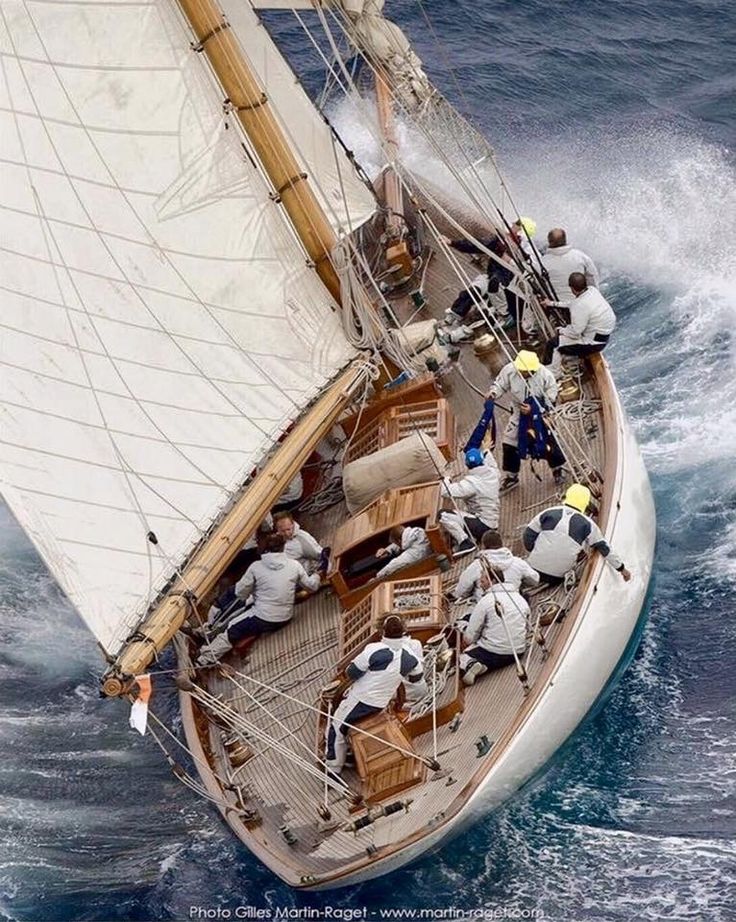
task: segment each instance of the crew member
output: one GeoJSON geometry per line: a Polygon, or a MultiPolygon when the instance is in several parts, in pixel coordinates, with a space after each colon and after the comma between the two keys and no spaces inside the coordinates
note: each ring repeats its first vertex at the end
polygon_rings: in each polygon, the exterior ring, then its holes
{"type": "Polygon", "coordinates": [[[262,558],[250,565],[235,587],[235,595],[245,601],[252,597],[253,601],[251,606],[231,620],[226,630],[219,634],[211,641],[207,643],[197,662],[197,666],[213,665],[239,641],[249,636],[256,636],[282,629],[294,616],[295,592],[300,588],[316,593],[320,585],[319,574],[308,575],[300,563],[286,556],[283,537],[274,533],[265,538],[262,558]]]}
{"type": "MultiPolygon", "coordinates": [[[[514,556],[510,549],[504,546],[500,534],[494,530],[489,530],[482,536],[480,556],[486,560],[490,566],[503,572],[503,583],[519,591],[523,585],[530,588],[538,585],[540,581],[539,574],[523,559],[514,556]]],[[[481,560],[475,560],[461,573],[456,585],[449,595],[454,600],[473,598],[477,601],[485,593],[480,583],[485,570],[481,560]]]]}
{"type": "Polygon", "coordinates": [[[556,585],[562,582],[566,573],[573,568],[582,550],[597,550],[626,582],[632,577],[623,562],[608,544],[596,523],[586,513],[592,495],[586,486],[576,483],[567,488],[563,504],[546,509],[530,521],[523,534],[523,543],[529,553],[527,562],[538,571],[541,581],[549,585],[556,585]]]}
{"type": "Polygon", "coordinates": [[[443,510],[440,514],[440,522],[453,538],[454,544],[453,556],[457,557],[474,551],[476,547],[475,541],[479,540],[485,532],[498,527],[500,510],[499,497],[500,480],[497,463],[491,451],[484,452],[478,448],[470,448],[465,453],[465,463],[469,472],[456,482],[445,479],[443,483],[443,491],[454,500],[459,500],[464,503],[466,512],[443,510]]]}
{"type": "Polygon", "coordinates": [[[574,294],[569,285],[569,278],[572,273],[580,273],[584,275],[588,287],[599,287],[599,276],[595,265],[592,259],[582,251],[567,244],[566,230],[559,228],[549,230],[547,237],[548,247],[542,258],[542,263],[547,272],[549,280],[556,295],[562,303],[568,303],[574,299],[574,294]]]}
{"type": "Polygon", "coordinates": [[[284,538],[284,552],[286,556],[299,562],[309,574],[319,571],[325,572],[327,568],[327,554],[318,541],[295,521],[292,512],[282,511],[274,514],[273,519],[275,531],[284,538]]]}
{"type": "MultiPolygon", "coordinates": [[[[514,272],[506,266],[511,264],[511,256],[506,242],[495,233],[492,237],[478,238],[482,246],[493,254],[487,261],[487,285],[485,289],[484,297],[498,292],[500,287],[504,289],[507,311],[504,327],[515,325],[517,314],[517,302],[516,295],[508,289],[514,278],[514,272]]],[[[453,314],[464,320],[477,298],[473,298],[472,293],[461,292],[447,315],[448,320],[454,320],[453,314]]],[[[451,247],[459,252],[480,256],[484,252],[473,242],[464,238],[455,240],[444,237],[444,241],[451,247]]],[[[475,281],[472,286],[476,287],[475,281]]]]}
{"type": "Polygon", "coordinates": [[[555,373],[561,371],[562,356],[583,357],[604,350],[616,325],[616,318],[612,307],[597,288],[589,287],[584,273],[574,272],[569,277],[568,282],[574,298],[569,302],[555,302],[544,299],[541,303],[545,307],[564,307],[570,310],[570,322],[567,326],[559,328],[557,336],[548,343],[548,351],[552,349],[550,368],[555,373]]]}
{"type": "Polygon", "coordinates": [[[390,614],[384,620],[381,642],[369,643],[347,667],[346,674],[352,684],[332,716],[327,733],[325,760],[328,767],[333,773],[340,773],[345,763],[348,730],[359,720],[384,710],[389,704],[403,680],[418,686],[424,683],[422,662],[413,649],[407,646],[403,620],[398,615],[390,614]]]}
{"type": "MultiPolygon", "coordinates": [[[[502,467],[505,475],[500,488],[501,494],[516,487],[519,482],[520,460],[518,445],[520,416],[529,416],[531,409],[528,399],[534,396],[547,411],[552,408],[557,398],[559,387],[553,373],[542,365],[536,353],[528,350],[521,350],[513,360],[502,367],[489,392],[489,397],[496,400],[507,395],[512,411],[502,439],[502,467]]],[[[548,433],[546,461],[551,469],[556,484],[561,484],[564,476],[562,467],[565,459],[552,433],[548,433]]]]}
{"type": "Polygon", "coordinates": [[[390,557],[391,559],[376,574],[376,578],[383,578],[396,572],[431,555],[432,549],[425,530],[418,526],[408,526],[400,525],[392,528],[389,533],[390,543],[387,547],[379,549],[376,553],[376,558],[390,557]]]}
{"type": "Polygon", "coordinates": [[[527,618],[530,612],[529,605],[520,593],[504,582],[503,572],[489,566],[487,573],[491,587],[475,605],[466,624],[460,622],[465,640],[471,644],[460,656],[459,662],[464,684],[471,687],[480,675],[513,664],[515,660],[514,653],[521,656],[526,648],[527,618]]]}

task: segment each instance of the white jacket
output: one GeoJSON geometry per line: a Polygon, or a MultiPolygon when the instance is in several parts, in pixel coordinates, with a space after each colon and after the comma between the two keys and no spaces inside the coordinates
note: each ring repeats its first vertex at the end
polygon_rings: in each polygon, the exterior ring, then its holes
{"type": "Polygon", "coordinates": [[[514,367],[513,362],[509,362],[501,368],[490,390],[490,395],[494,400],[508,394],[515,412],[518,417],[518,408],[531,396],[544,399],[548,408],[555,404],[559,390],[559,386],[552,372],[546,366],[542,366],[526,380],[514,367]]]}
{"type": "Polygon", "coordinates": [[[400,547],[392,543],[387,548],[390,554],[395,555],[384,567],[377,572],[376,577],[382,578],[423,559],[432,554],[432,549],[424,529],[417,526],[408,526],[403,529],[400,547]]]}
{"type": "Polygon", "coordinates": [[[460,480],[453,482],[446,479],[444,483],[444,492],[454,499],[462,500],[468,513],[478,518],[492,529],[498,526],[500,509],[499,494],[500,480],[498,468],[495,458],[491,452],[486,452],[484,459],[484,463],[478,467],[470,469],[460,480]]]}
{"type": "Polygon", "coordinates": [[[574,566],[580,551],[584,549],[594,549],[599,551],[616,570],[622,569],[623,563],[606,542],[602,533],[594,521],[586,515],[567,505],[561,505],[549,508],[538,515],[529,523],[523,534],[523,544],[529,552],[527,560],[529,564],[541,573],[561,577],[574,566]]]}
{"type": "Polygon", "coordinates": [[[250,565],[243,576],[236,585],[235,592],[238,597],[245,600],[253,594],[254,602],[248,613],[270,622],[288,622],[294,615],[294,599],[297,588],[303,588],[313,592],[320,588],[320,575],[308,576],[301,564],[282,553],[268,553],[263,554],[262,558],[250,565]]]}
{"type": "Polygon", "coordinates": [[[344,699],[355,703],[359,702],[379,708],[386,708],[403,680],[409,683],[420,683],[423,679],[423,665],[408,637],[392,638],[383,638],[378,642],[370,643],[351,661],[346,670],[346,674],[353,682],[344,699]]]}
{"type": "Polygon", "coordinates": [[[582,251],[569,245],[559,247],[548,248],[542,257],[542,262],[548,273],[551,283],[560,302],[566,302],[573,299],[574,295],[569,286],[568,281],[570,275],[574,272],[584,273],[588,285],[597,287],[599,283],[598,272],[592,259],[582,251]]]}
{"type": "Polygon", "coordinates": [[[522,596],[507,583],[501,585],[496,584],[476,604],[464,629],[465,640],[471,645],[475,644],[497,654],[523,653],[526,647],[526,620],[530,611],[529,606],[522,596]],[[503,622],[499,616],[498,610],[503,616],[503,622]]]}
{"type": "Polygon", "coordinates": [[[301,562],[303,560],[319,560],[322,553],[322,548],[318,541],[310,534],[299,526],[298,524],[294,523],[294,533],[292,538],[285,542],[284,551],[287,557],[301,562]]]}
{"type": "MultiPolygon", "coordinates": [[[[501,548],[481,551],[479,556],[484,557],[493,567],[503,571],[505,584],[518,591],[523,583],[534,586],[539,584],[539,574],[524,560],[513,555],[509,548],[501,548]]],[[[472,596],[477,600],[484,594],[480,586],[480,580],[483,573],[483,567],[480,560],[475,560],[463,570],[453,591],[454,599],[464,599],[472,596]]]]}
{"type": "Polygon", "coordinates": [[[503,444],[516,445],[518,441],[520,406],[531,396],[543,399],[548,409],[553,406],[559,393],[559,386],[554,374],[548,367],[542,366],[526,380],[514,367],[513,362],[508,362],[499,372],[490,390],[490,395],[494,400],[508,394],[512,411],[502,438],[503,444]]]}
{"type": "Polygon", "coordinates": [[[560,329],[560,340],[564,337],[567,341],[588,344],[596,342],[595,334],[609,335],[614,331],[616,323],[615,313],[605,298],[597,288],[589,288],[566,305],[570,311],[570,324],[560,329]]]}

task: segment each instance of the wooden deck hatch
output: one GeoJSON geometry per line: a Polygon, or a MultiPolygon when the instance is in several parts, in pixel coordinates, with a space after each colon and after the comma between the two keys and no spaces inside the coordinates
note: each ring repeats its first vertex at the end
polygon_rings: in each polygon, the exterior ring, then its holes
{"type": "Polygon", "coordinates": [[[424,763],[405,754],[395,747],[413,752],[414,748],[410,738],[399,720],[389,713],[381,712],[358,723],[359,731],[352,729],[348,733],[356,761],[356,769],[362,783],[362,793],[365,800],[371,802],[390,797],[407,788],[425,780],[426,767],[424,763]],[[373,736],[367,736],[359,730],[365,730],[373,736]]]}
{"type": "Polygon", "coordinates": [[[425,529],[433,554],[399,572],[402,578],[410,578],[429,573],[438,568],[437,555],[443,555],[450,560],[451,551],[439,526],[440,484],[436,482],[389,490],[352,518],[348,519],[337,531],[333,545],[331,570],[328,576],[343,608],[352,608],[382,582],[368,573],[355,577],[350,574],[351,565],[374,554],[381,547],[385,547],[389,542],[389,530],[396,525],[419,525],[425,529]]]}
{"type": "Polygon", "coordinates": [[[448,401],[442,398],[409,405],[392,406],[387,408],[360,430],[351,443],[345,457],[346,464],[385,448],[417,432],[424,433],[436,443],[446,460],[450,461],[454,459],[456,451],[455,420],[448,401]]]}
{"type": "Polygon", "coordinates": [[[343,614],[340,622],[339,653],[341,661],[352,659],[379,630],[384,615],[388,613],[399,613],[404,620],[407,633],[414,634],[420,630],[425,631],[427,636],[438,631],[448,622],[447,605],[442,593],[441,577],[436,574],[410,579],[399,579],[379,584],[371,593],[351,609],[343,614]]]}

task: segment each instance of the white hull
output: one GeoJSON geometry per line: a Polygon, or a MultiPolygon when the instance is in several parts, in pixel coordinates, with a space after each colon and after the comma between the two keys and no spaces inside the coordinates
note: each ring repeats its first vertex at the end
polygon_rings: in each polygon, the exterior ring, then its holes
{"type": "Polygon", "coordinates": [[[578,617],[545,690],[497,761],[464,806],[436,830],[401,850],[354,872],[307,889],[318,890],[357,884],[396,870],[462,832],[505,801],[540,770],[575,731],[593,706],[614,674],[636,630],[646,598],[652,572],[656,527],[654,504],[647,473],[628,420],[613,386],[610,391],[615,398],[616,438],[618,453],[611,517],[604,531],[607,539],[622,555],[633,577],[627,584],[599,557],[578,617]]]}

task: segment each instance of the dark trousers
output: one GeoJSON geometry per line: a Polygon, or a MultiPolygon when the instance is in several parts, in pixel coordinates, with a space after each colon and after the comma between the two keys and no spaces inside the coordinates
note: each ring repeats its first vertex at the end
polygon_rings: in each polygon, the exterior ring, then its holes
{"type": "Polygon", "coordinates": [[[490,672],[516,663],[513,654],[499,654],[488,650],[480,646],[469,647],[465,652],[467,655],[485,665],[490,672]]]}
{"type": "Polygon", "coordinates": [[[278,622],[270,622],[260,618],[255,615],[250,615],[230,626],[227,630],[228,639],[233,646],[246,637],[257,636],[274,632],[282,628],[289,623],[288,621],[278,622]]]}
{"type": "MultiPolygon", "coordinates": [[[[564,356],[579,357],[583,357],[600,352],[607,346],[610,335],[595,334],[595,339],[600,341],[590,344],[573,344],[559,347],[559,353],[564,356]]],[[[543,358],[543,363],[547,365],[552,361],[552,355],[554,351],[559,345],[559,336],[557,335],[547,342],[543,358]]]]}
{"type": "Polygon", "coordinates": [[[479,517],[466,514],[464,516],[466,528],[469,530],[472,536],[476,541],[480,541],[483,536],[487,531],[492,530],[491,527],[484,522],[479,517]]]}
{"type": "Polygon", "coordinates": [[[461,291],[453,303],[451,307],[452,312],[462,319],[465,319],[468,314],[477,303],[485,300],[480,290],[473,288],[461,291]]]}
{"type": "MultiPolygon", "coordinates": [[[[379,712],[384,709],[359,702],[358,702],[343,719],[343,723],[340,725],[339,729],[343,736],[347,736],[350,726],[354,726],[355,722],[379,712]]],[[[326,751],[326,759],[335,759],[335,745],[336,737],[335,726],[332,721],[328,731],[326,751]]]]}
{"type": "MultiPolygon", "coordinates": [[[[519,454],[517,446],[504,443],[502,445],[502,468],[505,473],[512,474],[519,474],[521,460],[519,454]]],[[[549,450],[546,455],[546,460],[550,468],[554,469],[562,466],[565,462],[565,457],[560,448],[553,435],[549,432],[548,441],[549,450]]]]}
{"type": "Polygon", "coordinates": [[[556,576],[538,571],[540,579],[540,584],[544,584],[553,587],[562,584],[564,580],[564,576],[556,576]]]}

